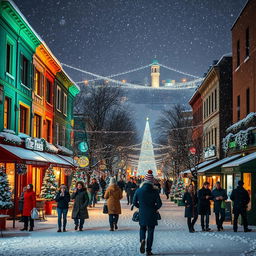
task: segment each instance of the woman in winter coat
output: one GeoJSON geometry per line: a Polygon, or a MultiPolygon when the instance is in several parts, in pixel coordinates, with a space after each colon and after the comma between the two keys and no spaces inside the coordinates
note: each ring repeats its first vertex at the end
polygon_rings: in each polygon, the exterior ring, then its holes
{"type": "Polygon", "coordinates": [[[31,213],[32,209],[36,207],[36,195],[34,191],[33,192],[33,187],[32,183],[27,185],[27,189],[24,193],[24,197],[23,210],[22,214],[23,212],[24,228],[20,230],[23,231],[27,231],[28,229],[28,224],[30,221],[30,227],[29,231],[33,231],[34,225],[34,219],[31,218],[31,213]]]}
{"type": "Polygon", "coordinates": [[[188,228],[191,233],[195,232],[194,225],[196,223],[198,216],[198,212],[197,207],[198,201],[197,194],[195,193],[193,184],[190,184],[183,196],[183,201],[185,205],[185,218],[187,218],[187,222],[188,228]],[[193,221],[192,219],[193,217],[193,221]]]}
{"type": "Polygon", "coordinates": [[[89,197],[87,191],[83,182],[82,181],[78,181],[76,184],[76,187],[73,194],[72,193],[71,199],[73,199],[75,200],[73,209],[72,214],[72,219],[74,219],[75,226],[75,230],[77,230],[79,225],[79,231],[82,231],[83,229],[84,220],[89,218],[87,207],[89,203],[89,197]]]}
{"type": "Polygon", "coordinates": [[[118,186],[115,178],[111,178],[110,181],[109,186],[106,191],[104,197],[107,201],[108,210],[110,227],[110,231],[114,231],[114,227],[116,229],[118,229],[117,222],[118,224],[119,214],[121,214],[121,206],[120,201],[122,198],[122,191],[118,186]]]}
{"type": "Polygon", "coordinates": [[[63,232],[66,232],[67,216],[70,199],[70,195],[67,188],[64,184],[62,184],[56,196],[55,200],[57,203],[58,222],[58,231],[56,232],[61,232],[62,220],[62,216],[63,218],[63,232]]]}
{"type": "Polygon", "coordinates": [[[24,193],[26,192],[27,188],[28,187],[24,187],[23,190],[20,195],[18,203],[19,212],[20,212],[22,216],[19,222],[24,222],[23,214],[24,200],[24,193]]]}

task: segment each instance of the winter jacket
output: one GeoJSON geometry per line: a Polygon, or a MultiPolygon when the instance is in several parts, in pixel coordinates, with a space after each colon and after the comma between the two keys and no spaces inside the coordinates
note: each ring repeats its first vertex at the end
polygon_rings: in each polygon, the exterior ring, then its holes
{"type": "Polygon", "coordinates": [[[135,192],[137,188],[137,185],[134,183],[129,181],[126,185],[126,191],[128,195],[134,195],[135,192]]]}
{"type": "Polygon", "coordinates": [[[57,203],[57,207],[61,209],[68,209],[70,200],[70,195],[68,191],[65,191],[64,196],[61,196],[61,191],[59,191],[56,196],[55,200],[57,203]]]}
{"type": "Polygon", "coordinates": [[[89,198],[86,190],[80,189],[81,190],[77,190],[77,192],[73,193],[71,197],[71,199],[75,199],[75,200],[72,213],[72,219],[78,218],[81,219],[88,219],[89,217],[87,207],[89,202],[89,198]]]}
{"type": "Polygon", "coordinates": [[[108,214],[121,214],[121,206],[120,201],[122,198],[122,191],[118,186],[114,184],[115,185],[110,185],[107,189],[105,193],[104,197],[107,201],[108,210],[108,214]]]}
{"type": "Polygon", "coordinates": [[[238,186],[237,188],[232,191],[230,198],[233,202],[234,203],[233,208],[233,213],[235,214],[239,214],[246,211],[247,208],[250,201],[250,199],[248,191],[243,188],[242,186],[238,186]]]}
{"type": "Polygon", "coordinates": [[[36,195],[34,191],[29,189],[25,192],[24,193],[24,197],[23,212],[23,216],[31,216],[31,210],[36,207],[36,195]]]}
{"type": "Polygon", "coordinates": [[[133,198],[133,205],[138,208],[139,208],[139,224],[142,226],[153,226],[157,225],[157,210],[161,208],[162,204],[158,191],[154,186],[153,188],[153,184],[145,181],[141,185],[139,189],[137,189],[133,198]]]}
{"type": "Polygon", "coordinates": [[[120,180],[120,181],[117,182],[117,184],[122,191],[124,190],[126,185],[125,182],[120,180]]]}
{"type": "Polygon", "coordinates": [[[23,212],[24,202],[24,192],[22,192],[19,199],[18,204],[18,206],[19,212],[23,213],[21,212],[23,212]]]}
{"type": "Polygon", "coordinates": [[[94,183],[92,183],[90,187],[91,187],[91,193],[95,194],[96,193],[98,192],[100,188],[98,183],[96,182],[94,183]]]}
{"type": "Polygon", "coordinates": [[[190,218],[194,217],[198,215],[198,211],[197,207],[198,201],[197,195],[196,193],[192,196],[190,192],[185,192],[182,199],[185,205],[185,217],[190,217],[190,218]]]}
{"type": "Polygon", "coordinates": [[[212,196],[214,201],[214,212],[216,213],[220,213],[222,209],[221,207],[222,201],[228,200],[226,199],[228,198],[227,195],[226,190],[221,188],[219,189],[215,188],[212,192],[212,196]],[[215,198],[222,196],[223,198],[223,200],[218,200],[215,198]]]}
{"type": "Polygon", "coordinates": [[[170,193],[171,188],[172,184],[171,185],[170,181],[166,180],[168,181],[165,181],[164,185],[164,189],[165,193],[170,193]]]}
{"type": "Polygon", "coordinates": [[[107,185],[104,179],[101,179],[100,182],[100,184],[102,191],[105,191],[106,185],[107,185]]]}
{"type": "Polygon", "coordinates": [[[205,189],[204,187],[198,191],[198,213],[201,215],[211,214],[210,203],[211,197],[212,199],[211,190],[209,189],[205,189]],[[208,200],[207,198],[206,200],[206,196],[209,196],[208,200]]]}

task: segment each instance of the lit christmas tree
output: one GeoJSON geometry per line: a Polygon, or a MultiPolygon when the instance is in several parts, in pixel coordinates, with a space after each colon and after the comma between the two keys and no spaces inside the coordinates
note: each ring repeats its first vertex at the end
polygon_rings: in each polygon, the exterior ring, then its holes
{"type": "Polygon", "coordinates": [[[75,171],[73,174],[72,180],[70,188],[70,193],[73,193],[73,191],[75,187],[77,181],[81,181],[85,183],[86,186],[87,180],[86,172],[84,171],[75,171]]]}
{"type": "Polygon", "coordinates": [[[4,167],[0,167],[0,209],[9,209],[13,207],[13,203],[11,197],[11,192],[7,175],[6,174],[4,171],[4,167]]]}
{"type": "Polygon", "coordinates": [[[41,193],[40,197],[43,198],[47,200],[52,200],[55,198],[57,189],[57,185],[56,176],[55,176],[53,168],[50,166],[46,171],[43,181],[42,187],[41,189],[41,193]]]}
{"type": "Polygon", "coordinates": [[[185,185],[182,179],[179,179],[179,181],[178,179],[174,189],[174,195],[175,199],[182,199],[183,196],[185,192],[185,185]]]}

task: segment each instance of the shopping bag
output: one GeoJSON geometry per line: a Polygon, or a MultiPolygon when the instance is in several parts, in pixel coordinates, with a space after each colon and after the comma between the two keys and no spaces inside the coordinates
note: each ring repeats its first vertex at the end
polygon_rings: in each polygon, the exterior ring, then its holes
{"type": "Polygon", "coordinates": [[[135,211],[132,218],[132,221],[137,222],[139,222],[139,211],[135,211]]]}
{"type": "Polygon", "coordinates": [[[103,208],[103,214],[108,214],[108,207],[106,203],[104,203],[103,208]]]}
{"type": "Polygon", "coordinates": [[[35,208],[34,207],[31,211],[31,218],[34,219],[38,219],[39,218],[39,214],[37,209],[35,208]]]}

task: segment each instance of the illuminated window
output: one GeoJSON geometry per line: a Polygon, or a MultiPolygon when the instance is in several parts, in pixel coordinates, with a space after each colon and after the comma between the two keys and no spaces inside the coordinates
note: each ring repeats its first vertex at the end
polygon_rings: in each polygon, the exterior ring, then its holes
{"type": "Polygon", "coordinates": [[[22,133],[28,134],[28,109],[25,107],[21,105],[20,106],[20,118],[19,122],[20,126],[19,127],[19,131],[22,133]]]}
{"type": "Polygon", "coordinates": [[[36,114],[34,116],[34,120],[33,131],[33,133],[34,131],[33,136],[37,138],[41,138],[41,116],[40,116],[36,114]]]}
{"type": "Polygon", "coordinates": [[[47,78],[46,83],[46,101],[51,104],[52,104],[52,84],[47,78]]]}
{"type": "Polygon", "coordinates": [[[34,84],[34,88],[36,95],[37,95],[41,97],[43,95],[42,93],[43,89],[42,91],[42,86],[43,78],[41,73],[36,69],[35,70],[34,84]]]}
{"type": "MultiPolygon", "coordinates": [[[[252,181],[251,173],[243,173],[243,177],[244,187],[248,192],[250,197],[251,200],[252,193],[251,185],[252,181]]],[[[249,202],[247,210],[250,210],[251,208],[251,201],[250,199],[250,204],[249,202]]]]}
{"type": "Polygon", "coordinates": [[[49,142],[51,142],[51,121],[47,119],[46,120],[46,140],[49,142]]]}
{"type": "Polygon", "coordinates": [[[4,108],[4,128],[9,129],[10,129],[10,125],[11,111],[11,99],[7,97],[5,97],[4,108]]]}

